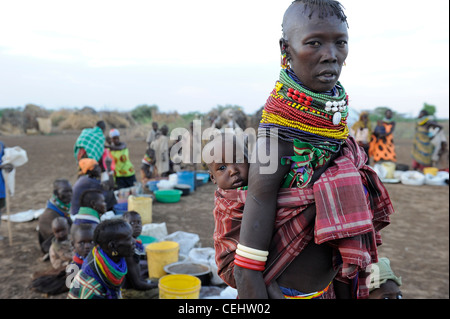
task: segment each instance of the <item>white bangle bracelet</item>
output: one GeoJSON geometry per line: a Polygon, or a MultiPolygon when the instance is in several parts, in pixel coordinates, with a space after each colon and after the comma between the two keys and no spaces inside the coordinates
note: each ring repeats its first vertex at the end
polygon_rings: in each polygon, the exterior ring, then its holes
{"type": "Polygon", "coordinates": [[[263,261],[264,263],[267,259],[267,257],[264,257],[248,253],[239,249],[236,249],[236,254],[241,256],[244,257],[254,260],[259,261],[263,261]]]}
{"type": "Polygon", "coordinates": [[[268,251],[265,251],[248,247],[240,244],[239,245],[238,243],[237,248],[248,253],[253,254],[258,256],[267,257],[269,253],[268,251]]]}

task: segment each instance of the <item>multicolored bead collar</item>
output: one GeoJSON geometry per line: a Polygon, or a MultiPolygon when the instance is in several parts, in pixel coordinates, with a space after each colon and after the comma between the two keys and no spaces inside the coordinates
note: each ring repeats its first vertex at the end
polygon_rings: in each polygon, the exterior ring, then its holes
{"type": "Polygon", "coordinates": [[[346,140],[349,134],[349,130],[347,125],[348,107],[348,96],[339,81],[333,90],[324,94],[313,92],[309,90],[296,81],[289,75],[287,70],[281,70],[279,79],[269,97],[264,108],[258,134],[260,136],[267,136],[273,134],[262,132],[265,130],[274,128],[278,129],[278,134],[279,138],[291,141],[296,138],[302,141],[310,143],[314,146],[332,152],[336,152],[340,149],[340,145],[346,140]]]}
{"type": "Polygon", "coordinates": [[[334,125],[340,125],[342,119],[345,123],[348,113],[348,96],[339,81],[332,92],[336,92],[333,95],[327,94],[316,93],[307,89],[293,78],[285,70],[281,70],[280,75],[280,81],[277,82],[282,84],[277,92],[278,93],[288,99],[292,99],[292,102],[315,109],[315,111],[321,113],[323,112],[328,115],[334,125]]]}

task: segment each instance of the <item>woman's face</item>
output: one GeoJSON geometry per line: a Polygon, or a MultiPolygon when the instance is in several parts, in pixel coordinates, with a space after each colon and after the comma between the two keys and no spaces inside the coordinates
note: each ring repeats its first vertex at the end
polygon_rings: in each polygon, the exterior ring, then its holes
{"type": "Polygon", "coordinates": [[[104,195],[103,194],[99,194],[99,196],[97,196],[95,201],[92,204],[92,208],[98,212],[100,216],[106,212],[107,206],[104,195]]]}
{"type": "Polygon", "coordinates": [[[132,235],[133,231],[131,226],[127,223],[118,230],[115,236],[113,243],[114,250],[118,253],[118,257],[129,257],[133,255],[135,250],[135,245],[136,241],[132,235]]]}
{"type": "MultiPolygon", "coordinates": [[[[322,92],[331,90],[335,85],[339,78],[343,64],[348,54],[348,38],[347,25],[335,16],[331,16],[321,19],[315,12],[311,18],[307,17],[307,13],[296,11],[295,14],[291,14],[288,18],[285,31],[286,47],[287,56],[290,61],[291,68],[304,85],[310,89],[317,92],[322,92]]],[[[283,46],[283,40],[281,40],[279,45],[283,46]]]]}
{"type": "Polygon", "coordinates": [[[57,196],[59,200],[65,204],[69,204],[71,202],[72,196],[72,189],[71,185],[67,183],[64,184],[60,184],[55,191],[57,196]]]}

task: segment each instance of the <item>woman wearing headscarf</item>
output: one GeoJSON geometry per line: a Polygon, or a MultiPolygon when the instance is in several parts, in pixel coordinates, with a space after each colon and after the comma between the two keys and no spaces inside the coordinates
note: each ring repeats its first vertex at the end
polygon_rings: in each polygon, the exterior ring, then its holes
{"type": "Polygon", "coordinates": [[[120,134],[119,130],[115,129],[111,129],[109,133],[109,137],[111,138],[111,144],[105,146],[109,148],[115,164],[114,176],[117,189],[132,187],[136,181],[135,170],[133,165],[130,159],[129,152],[126,143],[120,141],[120,134]]]}
{"type": "Polygon", "coordinates": [[[431,167],[436,164],[442,154],[446,151],[447,145],[444,134],[441,140],[435,138],[435,129],[437,132],[442,131],[442,126],[435,121],[433,116],[430,116],[426,110],[422,110],[419,114],[416,124],[412,154],[413,163],[411,167],[415,170],[422,171],[426,167],[431,167]],[[438,141],[438,143],[432,143],[438,141]]]}
{"type": "Polygon", "coordinates": [[[130,224],[122,219],[112,219],[101,222],[94,230],[94,241],[95,245],[84,261],[81,269],[73,279],[67,298],[70,299],[122,299],[121,288],[128,270],[125,258],[133,255],[135,248],[135,240],[132,235],[132,228],[130,224]]]}

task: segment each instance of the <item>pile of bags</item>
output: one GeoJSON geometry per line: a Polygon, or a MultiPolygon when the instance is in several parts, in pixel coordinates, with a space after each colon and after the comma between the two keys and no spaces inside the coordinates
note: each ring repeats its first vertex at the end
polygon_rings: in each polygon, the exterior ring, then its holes
{"type": "Polygon", "coordinates": [[[426,168],[423,173],[417,171],[411,170],[402,171],[400,170],[396,170],[396,166],[395,163],[389,162],[385,162],[380,164],[375,164],[373,168],[383,183],[401,183],[407,185],[421,186],[422,185],[448,186],[449,180],[449,172],[445,171],[438,171],[437,168],[426,168]]]}

